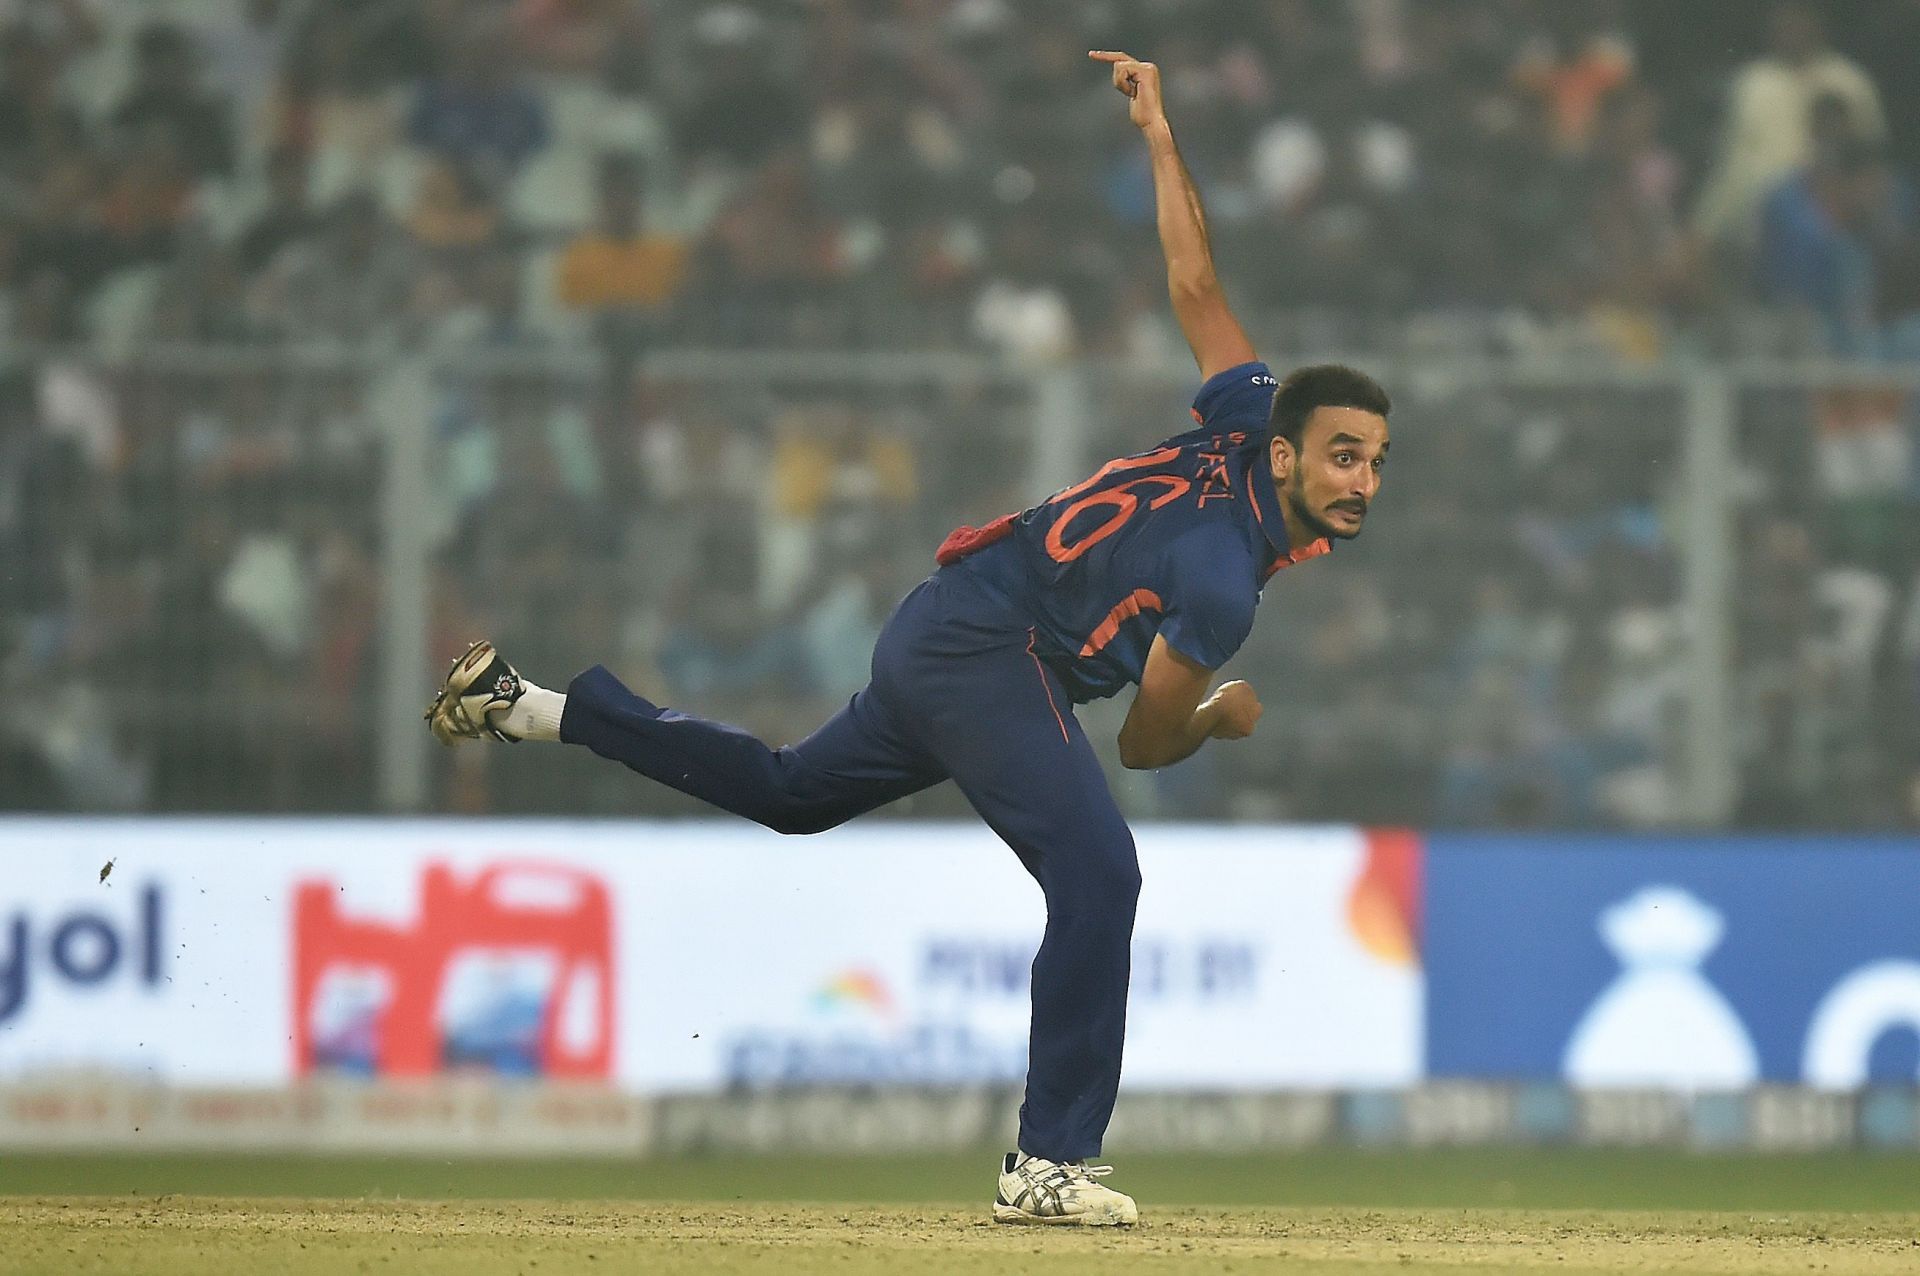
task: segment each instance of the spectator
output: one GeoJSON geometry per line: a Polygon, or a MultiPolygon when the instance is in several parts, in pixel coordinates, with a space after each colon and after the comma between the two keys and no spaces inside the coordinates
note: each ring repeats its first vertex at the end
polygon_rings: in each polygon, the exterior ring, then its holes
{"type": "Polygon", "coordinates": [[[320,230],[322,222],[309,203],[308,164],[304,152],[284,146],[273,151],[266,164],[267,193],[265,206],[254,216],[237,238],[236,256],[239,267],[248,277],[257,274],[288,246],[306,241],[320,230]]]}
{"type": "Polygon", "coordinates": [[[716,4],[705,10],[694,23],[698,62],[692,90],[677,110],[676,138],[693,160],[716,159],[738,165],[751,164],[798,139],[806,112],[803,101],[778,66],[773,65],[765,41],[764,20],[741,4],[716,4]]]}
{"type": "Polygon", "coordinates": [[[656,311],[670,304],[681,290],[687,267],[687,249],[679,238],[649,230],[644,217],[644,187],[638,163],[630,156],[609,153],[600,159],[597,180],[597,208],[595,225],[569,242],[558,266],[558,297],[565,306],[588,311],[656,311]]]}
{"type": "Polygon", "coordinates": [[[199,84],[194,48],[183,30],[170,24],[156,23],[144,28],[137,39],[134,84],[110,117],[115,128],[125,136],[144,140],[163,130],[178,151],[187,171],[199,177],[229,174],[234,163],[230,107],[199,84]]]}
{"type": "Polygon", "coordinates": [[[293,338],[324,338],[355,343],[376,343],[391,335],[406,305],[414,265],[402,239],[370,193],[357,192],[344,198],[328,215],[325,232],[310,240],[291,245],[277,256],[254,290],[254,306],[263,323],[293,338]]]}
{"type": "Polygon", "coordinates": [[[27,283],[42,279],[55,280],[60,294],[75,303],[83,302],[114,265],[114,247],[102,218],[99,175],[93,157],[84,151],[61,156],[48,164],[32,191],[31,209],[22,232],[19,253],[27,283]]]}
{"type": "Polygon", "coordinates": [[[647,15],[645,7],[626,0],[515,0],[513,11],[514,35],[527,49],[533,64],[543,70],[564,73],[595,73],[603,67],[609,51],[624,39],[633,39],[646,27],[647,15]]]}
{"type": "Polygon", "coordinates": [[[468,167],[445,159],[432,162],[420,180],[408,226],[414,242],[439,261],[462,256],[493,242],[502,230],[501,212],[489,192],[468,167]]]}
{"type": "Polygon", "coordinates": [[[1914,211],[1909,193],[1891,177],[1876,147],[1851,133],[1844,101],[1825,95],[1812,107],[1814,146],[1811,162],[1772,191],[1763,207],[1758,271],[1763,294],[1775,302],[1804,307],[1818,315],[1833,350],[1854,354],[1873,354],[1880,307],[1876,294],[1877,258],[1909,252],[1914,234],[1914,211]]]}
{"type": "Polygon", "coordinates": [[[25,180],[44,163],[83,144],[84,128],[80,117],[60,89],[60,63],[57,49],[29,25],[19,24],[0,31],[0,182],[25,180]]]}
{"type": "Polygon", "coordinates": [[[1860,66],[1828,46],[1821,12],[1810,4],[1793,0],[1775,5],[1768,19],[1770,53],[1743,68],[1733,83],[1719,157],[1694,209],[1694,231],[1706,241],[1748,245],[1756,238],[1758,209],[1773,185],[1809,159],[1812,143],[1809,126],[1814,100],[1828,94],[1844,104],[1853,133],[1871,142],[1885,135],[1878,90],[1860,66]]]}
{"type": "Polygon", "coordinates": [[[546,145],[550,132],[544,100],[517,78],[510,49],[495,32],[477,31],[462,35],[451,50],[447,73],[424,80],[415,94],[408,122],[408,137],[414,144],[466,167],[495,190],[502,189],[526,159],[546,145]]]}
{"type": "Polygon", "coordinates": [[[172,133],[158,122],[144,127],[110,174],[100,201],[100,220],[110,246],[110,261],[119,266],[153,265],[165,261],[176,248],[176,235],[191,210],[195,187],[192,173],[172,133]]]}
{"type": "Polygon", "coordinates": [[[205,52],[209,80],[216,93],[229,102],[244,152],[252,160],[262,153],[262,142],[272,143],[272,123],[268,107],[292,46],[300,4],[292,0],[231,0],[235,7],[226,20],[206,23],[198,31],[200,45],[205,52]]]}
{"type": "Polygon", "coordinates": [[[1039,225],[1030,219],[1016,219],[1003,229],[998,250],[989,262],[995,270],[976,297],[972,318],[974,333],[983,343],[1024,363],[1044,363],[1060,359],[1074,351],[1077,337],[1072,311],[1049,266],[1048,239],[1039,225]]]}
{"type": "Polygon", "coordinates": [[[1597,16],[1582,8],[1551,10],[1559,30],[1526,43],[1514,68],[1515,83],[1541,100],[1548,114],[1551,135],[1558,150],[1573,154],[1584,153],[1593,137],[1606,98],[1631,80],[1635,58],[1631,44],[1619,32],[1604,29],[1597,16]]]}
{"type": "Polygon", "coordinates": [[[257,334],[246,304],[246,278],[231,247],[214,240],[202,227],[189,226],[179,238],[174,256],[163,265],[150,317],[151,332],[165,340],[185,342],[197,341],[220,345],[244,343],[257,334]]]}
{"type": "Polygon", "coordinates": [[[1682,176],[1678,158],[1659,141],[1660,103],[1654,92],[1641,86],[1628,86],[1610,97],[1601,113],[1591,165],[1593,196],[1585,221],[1573,230],[1589,255],[1574,260],[1591,283],[1590,312],[1614,334],[1613,347],[1629,357],[1652,358],[1662,351],[1663,316],[1684,298],[1689,275],[1675,199],[1682,176]]]}
{"type": "Polygon", "coordinates": [[[841,245],[840,229],[817,201],[805,168],[797,158],[790,156],[774,161],[754,176],[737,201],[715,221],[705,257],[705,288],[746,304],[777,304],[813,299],[844,275],[847,264],[841,245]]]}

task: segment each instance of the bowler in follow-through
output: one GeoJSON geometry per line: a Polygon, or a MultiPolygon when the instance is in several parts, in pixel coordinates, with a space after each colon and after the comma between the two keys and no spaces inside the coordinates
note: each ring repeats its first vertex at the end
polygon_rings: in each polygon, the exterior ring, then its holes
{"type": "Polygon", "coordinates": [[[578,675],[563,694],[529,682],[484,640],[455,662],[426,717],[443,742],[543,740],[582,745],[656,781],[784,833],[815,833],[950,778],[1042,887],[1048,922],[1032,969],[1029,1068],[1016,1148],[1001,1164],[993,1217],[1006,1223],[1133,1224],[1136,1202],[1099,1181],[1109,1169],[1087,1163],[1100,1152],[1121,1074],[1132,931],[1141,881],[1133,840],[1072,706],[1138,686],[1117,742],[1124,766],[1150,770],[1184,760],[1209,739],[1242,739],[1254,731],[1262,706],[1246,681],[1211,682],[1249,634],[1263,589],[1273,574],[1359,534],[1387,458],[1389,397],[1366,374],[1338,365],[1304,367],[1276,381],[1228,306],[1213,267],[1202,208],[1165,116],[1157,67],[1119,52],[1098,52],[1149,147],[1159,230],[1174,311],[1204,380],[1192,407],[1196,428],[1119,460],[1028,510],[954,532],[937,551],[938,569],[898,604],[874,647],[870,685],[800,743],[773,749],[740,729],[659,706],[629,690],[602,666],[578,675]]]}

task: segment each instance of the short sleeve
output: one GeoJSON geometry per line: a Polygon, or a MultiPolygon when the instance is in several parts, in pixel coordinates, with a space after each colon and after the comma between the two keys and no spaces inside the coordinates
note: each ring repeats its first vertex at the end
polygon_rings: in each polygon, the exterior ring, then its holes
{"type": "Polygon", "coordinates": [[[1198,391],[1191,407],[1197,424],[1208,427],[1220,426],[1253,431],[1264,429],[1269,419],[1272,401],[1278,382],[1265,362],[1255,361],[1228,368],[1208,379],[1198,391]]]}
{"type": "Polygon", "coordinates": [[[1258,598],[1250,582],[1252,572],[1232,557],[1183,571],[1169,590],[1172,596],[1159,632],[1178,653],[1212,670],[1221,667],[1235,654],[1251,632],[1258,598]]]}

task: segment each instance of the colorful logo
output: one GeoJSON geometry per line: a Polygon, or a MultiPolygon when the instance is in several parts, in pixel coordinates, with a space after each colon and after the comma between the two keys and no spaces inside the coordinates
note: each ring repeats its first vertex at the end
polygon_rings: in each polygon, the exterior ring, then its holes
{"type": "Polygon", "coordinates": [[[576,1078],[608,1078],[612,1069],[615,996],[610,892],[602,881],[577,869],[534,862],[508,862],[488,867],[464,882],[446,864],[430,863],[422,873],[418,919],[401,925],[349,915],[340,908],[340,885],[327,879],[303,882],[295,895],[293,1037],[297,1072],[328,1070],[378,1076],[418,1076],[453,1070],[576,1078]]]}
{"type": "Polygon", "coordinates": [[[894,1018],[897,1012],[896,1003],[885,981],[870,969],[854,967],[838,972],[811,995],[810,1004],[817,1011],[833,1011],[845,1008],[860,1008],[888,1019],[894,1018]]]}
{"type": "Polygon", "coordinates": [[[1381,960],[1402,966],[1420,965],[1420,893],[1422,862],[1422,844],[1419,835],[1407,830],[1367,830],[1367,859],[1353,886],[1347,905],[1348,924],[1364,949],[1381,960]]]}

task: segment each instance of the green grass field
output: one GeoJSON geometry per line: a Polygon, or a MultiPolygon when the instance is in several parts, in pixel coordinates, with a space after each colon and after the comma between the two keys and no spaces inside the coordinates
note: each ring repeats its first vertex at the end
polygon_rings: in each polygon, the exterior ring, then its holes
{"type": "Polygon", "coordinates": [[[1702,1157],[1666,1153],[1472,1150],[1401,1152],[1318,1151],[1285,1157],[1124,1157],[1113,1183],[1141,1199],[1144,1225],[1122,1234],[997,1227],[985,1221],[993,1158],[863,1159],[816,1158],[706,1159],[665,1162],[494,1162],[375,1158],[8,1156],[0,1159],[0,1273],[417,1272],[482,1276],[584,1272],[706,1273],[1089,1272],[1745,1272],[1920,1273],[1920,1158],[1853,1156],[1702,1157]]]}

